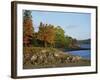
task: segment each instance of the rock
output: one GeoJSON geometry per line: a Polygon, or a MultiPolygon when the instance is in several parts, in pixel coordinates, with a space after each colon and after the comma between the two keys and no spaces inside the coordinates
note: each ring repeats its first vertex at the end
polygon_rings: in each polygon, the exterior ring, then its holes
{"type": "Polygon", "coordinates": [[[72,62],[73,57],[71,56],[67,58],[68,63],[69,62],[72,62]]]}
{"type": "Polygon", "coordinates": [[[25,59],[30,59],[30,54],[26,54],[24,55],[25,59]]]}
{"type": "Polygon", "coordinates": [[[66,63],[67,65],[67,63],[78,62],[81,58],[82,57],[70,55],[68,52],[67,54],[62,51],[54,49],[49,49],[47,48],[43,49],[45,48],[42,49],[38,48],[40,49],[36,48],[37,49],[33,48],[35,49],[31,48],[33,49],[29,52],[31,53],[27,52],[27,54],[24,54],[24,63],[27,64],[32,64],[34,67],[34,65],[39,66],[50,65],[53,66],[51,65],[64,64],[66,63]]]}
{"type": "Polygon", "coordinates": [[[73,57],[71,62],[77,62],[77,58],[75,57],[73,57]]]}
{"type": "Polygon", "coordinates": [[[77,62],[82,58],[80,56],[76,56],[75,58],[74,56],[74,61],[77,62]]]}
{"type": "Polygon", "coordinates": [[[28,54],[28,53],[24,55],[24,64],[25,64],[30,61],[31,55],[32,54],[28,54]]]}
{"type": "Polygon", "coordinates": [[[68,60],[65,60],[65,63],[68,63],[68,60]]]}
{"type": "Polygon", "coordinates": [[[36,54],[35,56],[34,54],[31,58],[31,61],[35,61],[37,58],[36,54]]]}
{"type": "Polygon", "coordinates": [[[59,57],[60,55],[56,53],[54,55],[55,57],[59,57]]]}
{"type": "Polygon", "coordinates": [[[67,58],[68,62],[78,62],[81,58],[82,57],[76,56],[71,56],[67,58]]]}
{"type": "Polygon", "coordinates": [[[43,50],[40,52],[45,53],[47,52],[47,50],[43,50]]]}
{"type": "Polygon", "coordinates": [[[43,58],[42,54],[39,58],[41,61],[43,58]]]}

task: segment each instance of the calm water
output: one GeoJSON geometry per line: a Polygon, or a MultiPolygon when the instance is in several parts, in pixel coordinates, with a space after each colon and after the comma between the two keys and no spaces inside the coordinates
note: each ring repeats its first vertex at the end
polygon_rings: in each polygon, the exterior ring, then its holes
{"type": "Polygon", "coordinates": [[[81,44],[80,47],[83,48],[90,48],[92,46],[89,44],[81,44]]]}
{"type": "MultiPolygon", "coordinates": [[[[78,50],[76,51],[69,51],[69,53],[73,55],[77,55],[82,57],[86,59],[90,59],[91,57],[91,51],[89,50],[78,50]]],[[[83,48],[90,48],[90,45],[89,44],[85,44],[80,46],[83,48]]]]}

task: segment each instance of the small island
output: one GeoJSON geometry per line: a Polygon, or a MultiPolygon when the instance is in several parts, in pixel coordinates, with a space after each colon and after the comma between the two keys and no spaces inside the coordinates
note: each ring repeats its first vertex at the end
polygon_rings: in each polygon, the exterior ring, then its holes
{"type": "Polygon", "coordinates": [[[63,67],[67,67],[84,66],[89,66],[91,65],[90,56],[90,44],[91,39],[79,40],[78,40],[74,38],[69,35],[65,34],[65,31],[61,26],[57,25],[56,26],[52,24],[47,23],[43,23],[42,20],[39,24],[38,29],[39,30],[35,31],[34,18],[34,16],[32,16],[32,11],[30,10],[23,10],[23,69],[27,69],[42,68],[48,68],[63,67]]]}

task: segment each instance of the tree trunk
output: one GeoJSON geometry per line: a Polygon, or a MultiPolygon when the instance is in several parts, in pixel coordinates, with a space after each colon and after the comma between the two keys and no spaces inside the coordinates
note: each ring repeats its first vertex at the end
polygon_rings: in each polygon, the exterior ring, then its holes
{"type": "Polygon", "coordinates": [[[45,41],[44,43],[44,47],[47,47],[47,43],[45,41]]]}

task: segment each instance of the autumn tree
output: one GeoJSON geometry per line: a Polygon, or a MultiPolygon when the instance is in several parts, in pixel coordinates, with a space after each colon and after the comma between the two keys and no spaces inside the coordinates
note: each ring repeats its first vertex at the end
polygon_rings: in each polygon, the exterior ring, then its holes
{"type": "Polygon", "coordinates": [[[23,13],[23,42],[24,46],[30,46],[30,45],[32,38],[34,30],[33,26],[32,19],[31,11],[29,10],[24,10],[23,13]]]}
{"type": "Polygon", "coordinates": [[[41,21],[39,28],[38,37],[37,38],[42,41],[44,42],[44,47],[47,47],[47,43],[52,44],[50,45],[54,45],[55,41],[54,42],[55,38],[55,31],[53,25],[49,24],[50,25],[46,24],[43,24],[41,21]]]}

